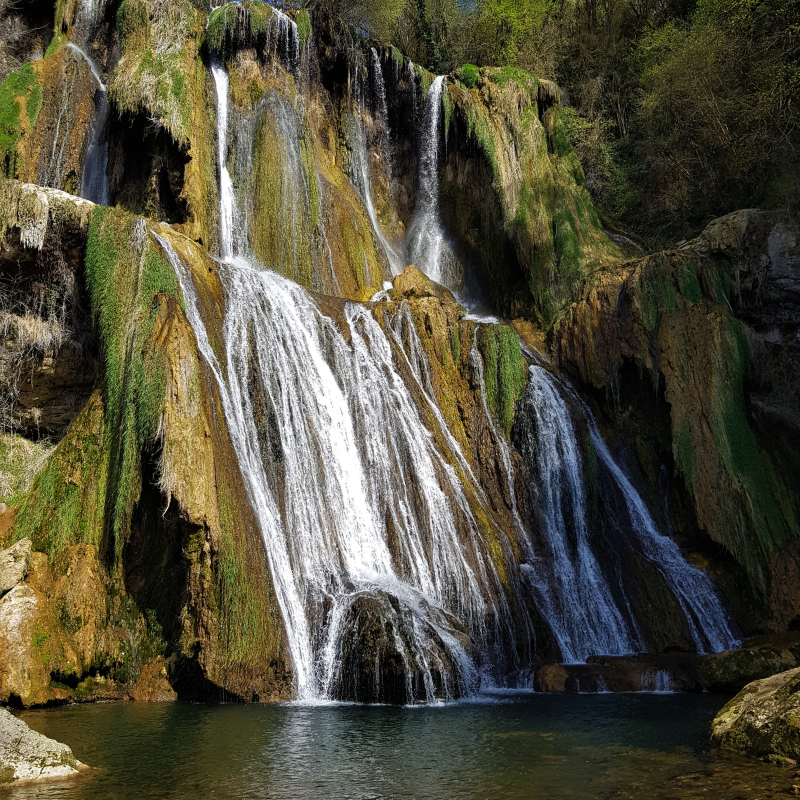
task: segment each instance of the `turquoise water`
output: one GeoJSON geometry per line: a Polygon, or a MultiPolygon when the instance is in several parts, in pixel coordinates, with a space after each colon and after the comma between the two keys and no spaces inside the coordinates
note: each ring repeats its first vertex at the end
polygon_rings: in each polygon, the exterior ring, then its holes
{"type": "Polygon", "coordinates": [[[63,781],[0,791],[0,800],[30,798],[181,798],[273,798],[305,800],[388,798],[531,798],[535,800],[571,798],[758,798],[785,797],[798,780],[794,769],[718,758],[706,746],[709,723],[725,699],[707,695],[639,695],[532,695],[497,698],[492,702],[413,708],[362,706],[221,706],[182,704],[116,704],[77,706],[22,713],[22,718],[34,729],[70,745],[78,758],[95,768],[85,776],[63,781]]]}

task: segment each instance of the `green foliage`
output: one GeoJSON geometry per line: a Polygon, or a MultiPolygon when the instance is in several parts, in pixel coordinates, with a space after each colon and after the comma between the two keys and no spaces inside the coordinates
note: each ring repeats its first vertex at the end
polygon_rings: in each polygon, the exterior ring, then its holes
{"type": "Polygon", "coordinates": [[[535,87],[538,82],[536,76],[524,69],[517,67],[507,65],[491,71],[490,78],[493,83],[502,86],[506,86],[509,82],[513,81],[524,87],[531,89],[535,87]]]}
{"type": "Polygon", "coordinates": [[[310,17],[308,13],[305,9],[301,9],[298,13],[295,19],[298,31],[298,37],[301,45],[308,41],[312,34],[312,25],[310,17]]]}
{"type": "Polygon", "coordinates": [[[17,434],[0,432],[0,501],[16,507],[28,490],[35,476],[53,450],[53,446],[46,440],[32,441],[17,434]]]}
{"type": "Polygon", "coordinates": [[[487,404],[492,412],[498,419],[505,433],[509,436],[513,424],[516,405],[524,390],[527,382],[527,365],[522,355],[518,336],[514,330],[505,325],[481,325],[477,332],[478,347],[484,362],[484,378],[487,404]]]}
{"type": "Polygon", "coordinates": [[[103,423],[103,410],[99,398],[93,397],[70,427],[65,437],[44,464],[18,508],[14,533],[14,539],[30,538],[36,550],[46,552],[52,559],[67,546],[78,543],[101,545],[104,533],[104,514],[106,478],[108,455],[104,450],[103,423]]]}
{"type": "Polygon", "coordinates": [[[124,542],[131,514],[141,490],[141,453],[156,449],[161,414],[167,385],[165,352],[151,338],[158,311],[157,296],[162,295],[182,303],[175,274],[150,236],[144,223],[120,211],[98,207],[89,229],[86,256],[86,276],[93,310],[103,341],[105,360],[105,401],[106,413],[105,446],[109,456],[108,503],[110,533],[118,554],[124,542]]]}
{"type": "MultiPolygon", "coordinates": [[[[245,0],[241,3],[229,3],[213,10],[209,16],[206,31],[206,41],[210,49],[227,55],[235,48],[262,45],[266,44],[266,38],[275,15],[271,6],[259,0],[245,0]]],[[[298,18],[298,32],[301,42],[305,41],[311,33],[311,23],[307,13],[302,11],[303,19],[298,18]]]]}
{"type": "Polygon", "coordinates": [[[464,64],[457,73],[457,76],[462,83],[468,88],[474,88],[480,78],[480,71],[477,66],[470,64],[464,64]]]}
{"type": "Polygon", "coordinates": [[[21,101],[25,102],[26,113],[32,126],[35,122],[42,104],[42,93],[37,74],[30,63],[26,63],[23,67],[8,76],[0,86],[0,174],[13,178],[16,177],[18,166],[17,146],[23,133],[22,123],[20,117],[22,110],[21,101]]]}
{"type": "Polygon", "coordinates": [[[62,30],[55,33],[48,46],[45,53],[45,58],[49,58],[54,53],[64,44],[69,40],[67,36],[62,30]]]}
{"type": "Polygon", "coordinates": [[[156,3],[149,0],[125,0],[117,12],[117,26],[120,38],[122,54],[109,86],[109,95],[116,107],[117,112],[135,115],[143,112],[166,128],[179,145],[188,145],[193,107],[189,74],[189,58],[195,59],[195,48],[188,49],[187,44],[196,33],[198,12],[188,0],[178,0],[172,3],[156,3]]]}

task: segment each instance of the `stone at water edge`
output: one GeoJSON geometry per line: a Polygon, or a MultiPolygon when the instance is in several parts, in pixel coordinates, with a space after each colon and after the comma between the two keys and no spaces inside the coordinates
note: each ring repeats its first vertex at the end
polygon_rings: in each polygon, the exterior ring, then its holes
{"type": "Polygon", "coordinates": [[[68,746],[33,731],[22,721],[6,710],[0,708],[0,785],[18,781],[24,781],[66,777],[78,774],[79,769],[86,766],[77,760],[68,746]]]}
{"type": "Polygon", "coordinates": [[[749,684],[721,710],[712,723],[711,741],[721,748],[751,756],[781,760],[788,759],[800,762],[800,667],[749,684]]]}
{"type": "Polygon", "coordinates": [[[7,549],[0,552],[0,596],[26,579],[30,565],[32,544],[30,539],[23,539],[7,549]]]}

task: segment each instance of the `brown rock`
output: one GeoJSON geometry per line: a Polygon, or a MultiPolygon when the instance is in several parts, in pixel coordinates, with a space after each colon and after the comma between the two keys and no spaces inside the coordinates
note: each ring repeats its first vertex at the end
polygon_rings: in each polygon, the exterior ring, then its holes
{"type": "Polygon", "coordinates": [[[394,278],[393,287],[395,291],[408,297],[427,297],[432,296],[444,302],[456,302],[454,297],[449,290],[426,277],[415,265],[409,265],[404,272],[394,278]]]}
{"type": "Polygon", "coordinates": [[[171,702],[177,700],[177,695],[167,679],[166,663],[163,658],[158,658],[143,667],[136,681],[129,687],[128,692],[130,699],[139,702],[171,702]]]}
{"type": "Polygon", "coordinates": [[[721,748],[773,760],[800,760],[800,667],[749,684],[721,710],[712,723],[712,741],[721,748]]]}
{"type": "Polygon", "coordinates": [[[107,599],[107,578],[98,558],[97,549],[92,545],[80,544],[70,549],[70,559],[66,574],[57,580],[53,596],[53,600],[61,621],[70,635],[70,642],[76,658],[82,671],[91,667],[102,648],[102,640],[108,618],[107,599]]]}
{"type": "Polygon", "coordinates": [[[566,683],[568,676],[567,670],[561,664],[551,664],[540,667],[535,674],[535,690],[539,692],[562,693],[566,692],[566,683]]]}
{"type": "Polygon", "coordinates": [[[50,672],[47,666],[50,660],[49,633],[46,609],[46,598],[29,586],[22,584],[17,586],[0,599],[0,702],[8,704],[15,696],[25,706],[46,702],[50,697],[48,687],[50,680],[50,672]]]}
{"type": "Polygon", "coordinates": [[[27,576],[31,559],[31,540],[26,538],[18,542],[8,549],[0,551],[0,596],[24,581],[27,576]]]}

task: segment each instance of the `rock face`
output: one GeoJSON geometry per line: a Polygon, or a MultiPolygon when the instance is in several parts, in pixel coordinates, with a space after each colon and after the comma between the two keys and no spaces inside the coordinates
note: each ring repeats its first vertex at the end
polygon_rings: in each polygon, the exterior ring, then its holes
{"type": "Polygon", "coordinates": [[[44,649],[49,639],[46,611],[46,598],[28,585],[20,584],[5,595],[0,602],[0,700],[7,702],[13,700],[24,705],[34,705],[49,701],[48,686],[50,682],[50,671],[46,665],[47,653],[44,649]]]}
{"type": "Polygon", "coordinates": [[[31,558],[31,542],[28,538],[16,543],[10,548],[0,552],[0,596],[23,581],[27,576],[31,558]]]}
{"type": "Polygon", "coordinates": [[[721,748],[757,757],[800,760],[800,667],[749,684],[719,712],[712,724],[712,741],[721,748]]]}
{"type": "Polygon", "coordinates": [[[77,775],[80,767],[84,766],[75,758],[70,747],[33,731],[23,722],[4,709],[0,709],[0,785],[18,781],[27,781],[66,777],[77,775]]]}

